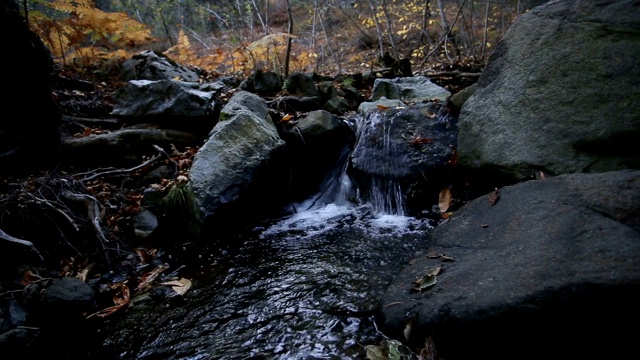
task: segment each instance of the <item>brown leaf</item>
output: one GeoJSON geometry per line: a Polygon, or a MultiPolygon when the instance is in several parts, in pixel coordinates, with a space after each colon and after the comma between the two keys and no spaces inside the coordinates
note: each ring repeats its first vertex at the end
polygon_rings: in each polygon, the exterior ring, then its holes
{"type": "Polygon", "coordinates": [[[498,201],[500,197],[499,191],[497,189],[492,192],[488,194],[487,199],[488,201],[492,206],[496,204],[498,201]]]}
{"type": "Polygon", "coordinates": [[[380,110],[388,110],[389,108],[388,106],[382,105],[378,104],[380,105],[377,105],[377,108],[380,110]]]}
{"type": "Polygon", "coordinates": [[[285,122],[291,120],[294,116],[290,114],[288,114],[286,115],[280,120],[285,122]]]}
{"type": "Polygon", "coordinates": [[[452,199],[452,195],[450,190],[447,186],[440,191],[439,198],[439,205],[438,203],[439,209],[441,214],[446,212],[449,208],[451,204],[452,199]]]}
{"type": "Polygon", "coordinates": [[[20,280],[21,285],[25,285],[25,286],[37,281],[42,280],[42,277],[34,273],[30,270],[27,270],[23,275],[21,282],[20,280]]]}
{"type": "Polygon", "coordinates": [[[136,290],[141,290],[150,287],[152,282],[167,268],[163,265],[159,265],[153,270],[140,276],[139,282],[137,288],[136,286],[136,290]]]}
{"type": "Polygon", "coordinates": [[[124,283],[118,283],[111,287],[119,287],[119,291],[114,295],[113,300],[115,305],[104,309],[90,315],[86,317],[89,318],[93,316],[104,317],[108,316],[125,307],[130,303],[130,291],[128,286],[124,283]]]}

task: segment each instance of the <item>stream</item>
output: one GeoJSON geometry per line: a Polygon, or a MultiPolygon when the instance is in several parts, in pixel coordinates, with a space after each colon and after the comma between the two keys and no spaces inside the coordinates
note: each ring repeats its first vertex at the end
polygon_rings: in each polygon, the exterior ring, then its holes
{"type": "Polygon", "coordinates": [[[113,352],[99,354],[106,359],[165,359],[169,360],[232,359],[366,359],[365,345],[378,345],[384,337],[376,328],[374,315],[390,282],[424,245],[425,236],[434,228],[429,220],[405,216],[397,187],[392,182],[374,186],[371,202],[352,201],[358,192],[345,174],[345,160],[327,179],[322,193],[294,206],[296,211],[283,218],[265,220],[230,241],[238,246],[210,248],[199,256],[196,264],[190,264],[194,269],[192,289],[183,297],[177,296],[165,302],[136,298],[124,317],[114,324],[100,347],[113,352]],[[386,199],[393,199],[392,207],[386,199]]]}

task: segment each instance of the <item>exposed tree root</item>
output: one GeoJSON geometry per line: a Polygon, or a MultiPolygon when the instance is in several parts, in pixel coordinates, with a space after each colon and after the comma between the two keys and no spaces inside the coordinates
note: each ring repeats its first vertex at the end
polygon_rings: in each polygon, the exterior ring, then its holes
{"type": "Polygon", "coordinates": [[[33,243],[27,240],[17,238],[10,235],[0,229],[0,240],[3,240],[20,244],[28,247],[37,254],[40,260],[44,261],[43,257],[33,244],[33,243]]]}

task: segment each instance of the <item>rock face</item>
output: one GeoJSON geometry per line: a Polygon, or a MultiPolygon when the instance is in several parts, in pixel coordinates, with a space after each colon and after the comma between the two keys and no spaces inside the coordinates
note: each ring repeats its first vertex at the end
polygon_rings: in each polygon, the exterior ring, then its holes
{"type": "Polygon", "coordinates": [[[640,133],[640,104],[637,100],[640,93],[640,69],[638,55],[640,51],[640,8],[635,1],[575,1],[553,1],[532,10],[515,21],[495,50],[478,82],[476,92],[462,107],[460,116],[459,151],[461,164],[475,169],[496,171],[516,180],[531,176],[537,169],[549,174],[585,172],[600,172],[628,168],[640,168],[640,153],[636,143],[640,133]]]}
{"type": "Polygon", "coordinates": [[[388,335],[403,341],[407,322],[412,323],[408,343],[422,348],[427,337],[432,336],[439,355],[447,359],[470,359],[485,351],[484,356],[503,359],[530,359],[570,357],[596,359],[600,354],[615,357],[633,349],[635,342],[627,329],[640,320],[640,219],[640,170],[623,170],[609,173],[565,175],[546,180],[532,181],[499,189],[499,198],[493,206],[486,195],[468,203],[448,221],[435,229],[427,247],[429,257],[422,255],[404,269],[382,300],[380,326],[388,335]],[[419,292],[412,290],[412,283],[438,265],[442,268],[435,285],[419,292]],[[443,262],[442,254],[452,258],[454,262],[443,262]]]}

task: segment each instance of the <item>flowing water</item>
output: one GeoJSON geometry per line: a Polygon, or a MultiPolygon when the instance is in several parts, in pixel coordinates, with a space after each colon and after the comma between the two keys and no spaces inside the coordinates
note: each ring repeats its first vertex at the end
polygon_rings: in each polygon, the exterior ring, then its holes
{"type": "Polygon", "coordinates": [[[379,343],[383,336],[376,330],[374,314],[390,282],[424,244],[424,238],[432,228],[428,220],[405,217],[398,188],[392,183],[375,183],[375,201],[363,203],[356,200],[358,191],[346,175],[346,161],[329,175],[321,193],[303,203],[295,204],[296,212],[284,218],[271,220],[232,240],[239,246],[213,250],[213,254],[202,259],[198,277],[184,300],[147,305],[140,311],[130,310],[119,331],[112,333],[103,345],[118,351],[117,358],[125,359],[365,359],[364,345],[379,343]],[[390,198],[394,204],[387,205],[390,198]]]}

